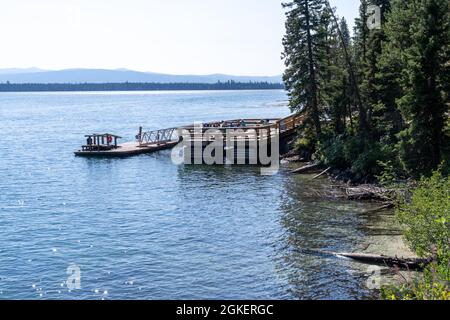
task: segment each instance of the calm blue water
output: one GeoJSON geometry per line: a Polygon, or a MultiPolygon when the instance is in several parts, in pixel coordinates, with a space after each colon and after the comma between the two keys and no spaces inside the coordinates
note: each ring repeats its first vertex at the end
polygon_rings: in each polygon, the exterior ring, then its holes
{"type": "Polygon", "coordinates": [[[319,202],[304,195],[305,185],[311,185],[310,179],[288,175],[285,168],[275,177],[260,176],[258,168],[242,167],[174,166],[167,151],[123,159],[87,159],[74,157],[72,152],[84,142],[83,134],[108,131],[132,140],[140,124],[146,129],[170,127],[200,121],[250,117],[280,117],[290,113],[283,102],[287,99],[283,91],[246,91],[238,92],[78,93],[0,93],[0,299],[311,299],[364,298],[368,293],[363,286],[361,267],[345,260],[309,255],[300,252],[305,248],[320,248],[332,250],[351,250],[364,240],[366,218],[360,215],[361,204],[319,202]],[[72,264],[79,266],[81,273],[81,290],[69,290],[66,285],[67,267],[72,264]]]}

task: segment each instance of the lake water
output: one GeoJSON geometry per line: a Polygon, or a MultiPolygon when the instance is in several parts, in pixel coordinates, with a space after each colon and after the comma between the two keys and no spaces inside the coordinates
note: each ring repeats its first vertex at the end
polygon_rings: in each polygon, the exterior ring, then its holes
{"type": "Polygon", "coordinates": [[[88,159],[74,157],[73,153],[84,141],[84,134],[96,132],[116,133],[131,141],[141,124],[145,129],[164,128],[202,121],[251,117],[268,118],[289,115],[284,91],[228,91],[224,92],[41,93],[0,93],[0,299],[330,299],[365,298],[372,294],[364,287],[366,267],[343,259],[307,254],[302,250],[310,248],[338,251],[352,251],[366,241],[368,217],[362,214],[363,204],[317,200],[306,195],[305,189],[322,182],[287,174],[288,168],[283,166],[276,176],[261,176],[257,167],[242,167],[177,166],[171,163],[169,151],[122,159],[88,159]],[[79,269],[81,289],[71,290],[67,287],[67,268],[72,265],[79,269]]]}

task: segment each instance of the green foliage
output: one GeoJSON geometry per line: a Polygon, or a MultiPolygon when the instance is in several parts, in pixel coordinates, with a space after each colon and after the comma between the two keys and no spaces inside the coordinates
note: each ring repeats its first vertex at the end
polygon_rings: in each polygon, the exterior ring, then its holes
{"type": "Polygon", "coordinates": [[[368,145],[366,140],[360,136],[340,135],[329,139],[319,145],[317,153],[318,159],[327,166],[329,166],[343,170],[348,169],[353,176],[354,181],[358,181],[369,180],[379,174],[380,174],[382,168],[379,163],[386,160],[386,156],[382,149],[381,145],[377,143],[373,145],[368,145]]]}
{"type": "Polygon", "coordinates": [[[376,177],[381,185],[388,186],[395,186],[397,178],[401,175],[399,172],[398,166],[396,165],[394,161],[390,160],[385,161],[381,160],[378,161],[378,165],[380,168],[380,174],[376,176],[376,177]]]}
{"type": "Polygon", "coordinates": [[[299,137],[296,141],[294,145],[294,149],[298,152],[300,153],[312,155],[313,154],[316,147],[317,141],[314,132],[310,129],[312,128],[305,128],[302,133],[301,137],[299,137]]]}
{"type": "Polygon", "coordinates": [[[382,288],[381,295],[382,298],[388,300],[450,300],[450,285],[449,268],[444,268],[435,264],[433,264],[425,270],[423,274],[418,276],[411,281],[407,281],[399,286],[395,286],[393,285],[382,288]]]}
{"type": "Polygon", "coordinates": [[[428,179],[421,179],[417,188],[414,192],[410,201],[403,201],[398,210],[398,215],[401,223],[406,226],[405,236],[412,248],[418,255],[423,257],[430,256],[435,253],[439,261],[444,259],[448,263],[450,248],[450,177],[443,178],[440,172],[436,172],[428,179]]]}
{"type": "Polygon", "coordinates": [[[283,39],[283,44],[284,50],[282,56],[284,58],[286,67],[283,77],[284,82],[290,98],[290,107],[292,111],[307,113],[311,120],[308,124],[312,124],[315,128],[318,139],[321,132],[320,114],[318,102],[319,98],[318,94],[319,80],[316,69],[320,68],[320,59],[319,55],[321,50],[319,47],[320,37],[323,31],[320,24],[322,15],[325,9],[325,0],[293,0],[282,5],[288,10],[286,13],[286,33],[283,39]]]}
{"type": "Polygon", "coordinates": [[[428,136],[425,140],[425,136],[416,135],[418,134],[413,128],[408,128],[398,134],[399,142],[397,143],[401,167],[412,177],[417,178],[424,174],[428,174],[434,165],[432,165],[433,159],[433,150],[431,142],[431,136],[428,136]]]}
{"type": "Polygon", "coordinates": [[[361,0],[360,15],[356,20],[353,40],[350,36],[345,20],[340,20],[324,0],[292,0],[284,7],[290,9],[287,13],[286,34],[283,40],[286,69],[284,79],[290,98],[291,110],[307,114],[306,126],[314,130],[315,135],[306,134],[298,143],[298,147],[311,153],[316,149],[317,156],[323,163],[352,173],[356,180],[377,178],[385,183],[401,178],[428,176],[443,162],[442,172],[447,175],[450,171],[450,126],[449,122],[450,90],[450,2],[446,0],[361,0]],[[381,29],[370,30],[367,25],[368,14],[367,10],[370,5],[381,6],[381,29]]]}
{"type": "Polygon", "coordinates": [[[409,127],[401,133],[399,147],[405,168],[412,174],[424,173],[429,174],[438,167],[444,157],[444,129],[449,100],[445,93],[447,85],[448,69],[446,65],[450,59],[448,48],[450,41],[450,4],[448,0],[414,0],[406,2],[397,0],[393,4],[391,16],[386,28],[387,40],[392,43],[400,45],[401,50],[394,50],[402,71],[397,80],[402,90],[402,95],[397,101],[397,106],[409,127]],[[408,22],[408,29],[398,25],[397,17],[401,17],[402,22],[408,22]]]}
{"type": "Polygon", "coordinates": [[[297,148],[311,152],[324,164],[350,173],[355,181],[365,181],[377,178],[383,183],[390,184],[401,178],[429,176],[420,180],[410,199],[404,199],[398,210],[399,219],[406,228],[405,236],[412,249],[420,256],[436,258],[422,276],[399,287],[383,288],[383,296],[388,299],[450,299],[449,287],[450,233],[450,184],[448,176],[450,170],[450,0],[361,0],[360,15],[355,24],[354,36],[351,40],[345,20],[339,21],[323,0],[292,0],[287,6],[291,10],[287,13],[286,34],[283,43],[285,48],[284,55],[287,67],[284,78],[290,97],[291,109],[307,114],[307,129],[297,143],[297,148]],[[372,31],[366,26],[368,5],[377,5],[381,7],[382,28],[372,31]],[[432,173],[440,166],[440,173],[432,173]],[[314,134],[313,127],[321,129],[314,134]]]}
{"type": "Polygon", "coordinates": [[[390,184],[400,178],[428,176],[420,180],[410,199],[403,200],[398,210],[399,219],[406,228],[405,235],[408,242],[419,256],[436,258],[421,277],[400,287],[384,288],[383,297],[390,299],[450,299],[449,287],[450,231],[450,184],[448,176],[450,170],[450,0],[361,0],[360,17],[356,20],[353,40],[344,21],[339,22],[323,0],[291,0],[286,27],[287,33],[284,39],[286,67],[284,78],[290,97],[291,109],[306,113],[309,129],[296,144],[299,149],[315,151],[316,157],[324,164],[350,173],[355,181],[367,181],[377,177],[382,183],[390,184]],[[368,16],[367,9],[369,5],[377,5],[381,7],[382,28],[370,31],[366,24],[368,16]],[[320,128],[320,134],[311,134],[313,127],[320,128]],[[442,171],[433,174],[439,166],[442,171]],[[321,121],[317,124],[318,114],[321,121]]]}
{"type": "Polygon", "coordinates": [[[413,192],[411,199],[403,199],[397,212],[400,222],[406,227],[405,236],[412,249],[421,257],[433,257],[434,262],[428,266],[422,275],[418,276],[412,281],[406,281],[403,285],[383,288],[382,293],[382,298],[393,300],[450,300],[450,178],[442,176],[441,172],[435,172],[429,179],[422,178],[418,186],[413,192]]]}

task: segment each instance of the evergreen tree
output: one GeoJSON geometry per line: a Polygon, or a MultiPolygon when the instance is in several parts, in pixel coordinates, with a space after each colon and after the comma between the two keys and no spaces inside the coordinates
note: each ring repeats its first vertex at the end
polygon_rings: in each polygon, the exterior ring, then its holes
{"type": "Polygon", "coordinates": [[[367,24],[368,14],[367,14],[369,3],[368,5],[368,0],[361,0],[359,11],[359,17],[355,19],[354,36],[354,53],[356,62],[356,66],[358,70],[362,70],[364,64],[366,60],[366,56],[368,36],[369,30],[367,24]]]}
{"type": "MultiPolygon", "coordinates": [[[[383,6],[382,15],[382,30],[376,33],[375,39],[381,43],[381,53],[377,61],[375,78],[373,80],[376,92],[376,99],[372,100],[374,136],[385,144],[394,145],[397,141],[397,134],[404,129],[404,121],[396,102],[403,94],[402,88],[400,82],[400,78],[403,68],[401,60],[401,53],[404,49],[405,44],[409,41],[405,37],[409,32],[409,27],[410,23],[409,18],[405,13],[406,6],[405,2],[396,4],[397,8],[394,12],[390,13],[391,1],[383,6]],[[387,37],[386,33],[386,29],[390,29],[389,33],[396,33],[398,38],[387,37]],[[385,24],[388,19],[388,26],[385,24]]],[[[394,149],[390,152],[396,152],[394,149]]]]}
{"type": "MultiPolygon", "coordinates": [[[[314,142],[321,141],[316,155],[327,165],[348,170],[352,173],[355,180],[362,181],[380,174],[384,168],[390,168],[388,175],[408,172],[412,175],[426,174],[437,168],[443,159],[450,163],[450,122],[449,117],[450,95],[450,2],[446,0],[361,0],[359,17],[356,21],[353,40],[351,39],[345,20],[338,20],[327,0],[294,0],[284,6],[290,9],[287,13],[286,34],[283,40],[286,65],[284,80],[290,96],[291,109],[306,112],[310,123],[303,132],[309,139],[311,130],[315,130],[314,142]],[[381,27],[374,29],[368,27],[369,9],[371,5],[379,6],[381,13],[381,27]],[[358,116],[357,131],[353,127],[352,116],[358,116]],[[321,119],[330,119],[321,123],[321,119]]],[[[315,147],[309,143],[309,150],[315,147]]]]}
{"type": "Polygon", "coordinates": [[[307,113],[315,129],[316,136],[320,137],[322,131],[320,119],[319,98],[318,59],[318,50],[317,46],[321,15],[324,8],[324,0],[295,0],[282,6],[290,10],[286,13],[287,18],[286,23],[286,34],[283,40],[284,51],[283,58],[285,58],[286,70],[283,77],[290,99],[290,106],[293,111],[302,111],[307,113]]]}
{"type": "Polygon", "coordinates": [[[345,53],[343,46],[349,47],[350,43],[350,37],[348,27],[344,19],[339,22],[339,26],[334,22],[332,7],[326,7],[322,14],[320,25],[318,40],[320,68],[319,84],[320,90],[321,104],[324,108],[325,116],[331,119],[334,133],[339,135],[344,133],[346,128],[346,122],[349,100],[349,77],[346,66],[345,53]],[[342,41],[339,35],[339,27],[341,28],[342,36],[342,41]]]}
{"type": "Polygon", "coordinates": [[[340,73],[339,66],[336,56],[338,47],[338,42],[336,28],[333,23],[331,13],[329,8],[324,8],[321,14],[317,38],[318,81],[319,103],[322,106],[321,111],[327,118],[331,118],[336,127],[342,127],[340,117],[336,110],[335,102],[339,91],[339,71],[340,73]]]}
{"type": "Polygon", "coordinates": [[[367,39],[367,45],[365,51],[365,59],[363,63],[363,71],[362,92],[368,115],[367,123],[373,130],[373,122],[372,124],[374,110],[379,102],[380,97],[380,93],[377,86],[379,83],[376,76],[379,71],[378,64],[382,51],[382,44],[385,40],[384,25],[386,13],[387,13],[390,7],[390,0],[370,0],[366,3],[369,5],[377,5],[380,9],[381,27],[370,30],[368,30],[367,39]]]}
{"type": "Polygon", "coordinates": [[[449,69],[448,62],[450,58],[448,47],[450,43],[450,5],[448,0],[411,0],[407,2],[400,0],[394,0],[392,6],[392,12],[390,21],[387,26],[386,31],[389,41],[399,45],[400,49],[395,51],[399,55],[402,71],[399,81],[402,91],[402,96],[398,101],[398,105],[409,127],[401,133],[402,141],[400,145],[401,156],[406,169],[413,173],[429,173],[438,167],[443,157],[443,150],[446,142],[444,130],[448,116],[449,105],[448,88],[448,75],[449,69]],[[395,20],[399,18],[409,22],[406,26],[398,26],[395,20]]]}
{"type": "Polygon", "coordinates": [[[348,48],[350,48],[351,42],[351,37],[347,22],[345,18],[342,18],[340,21],[339,25],[342,35],[344,42],[343,40],[343,45],[344,45],[348,48]]]}
{"type": "MultiPolygon", "coordinates": [[[[355,20],[354,37],[354,54],[356,81],[355,86],[362,87],[363,81],[367,68],[367,58],[369,31],[367,24],[369,0],[361,0],[360,9],[360,16],[355,20]]],[[[363,89],[358,105],[359,133],[365,137],[369,129],[367,118],[367,108],[365,107],[366,101],[365,97],[367,93],[363,89]]]]}
{"type": "Polygon", "coordinates": [[[346,120],[348,118],[351,130],[353,126],[352,121],[352,101],[351,97],[354,96],[354,88],[352,88],[352,82],[349,75],[348,71],[345,66],[348,66],[345,62],[345,56],[344,45],[347,49],[347,53],[352,51],[352,44],[350,32],[345,18],[342,18],[339,26],[342,36],[342,42],[339,43],[340,47],[340,58],[343,71],[341,77],[340,95],[337,102],[339,111],[343,115],[344,119],[344,129],[346,129],[346,120]]]}

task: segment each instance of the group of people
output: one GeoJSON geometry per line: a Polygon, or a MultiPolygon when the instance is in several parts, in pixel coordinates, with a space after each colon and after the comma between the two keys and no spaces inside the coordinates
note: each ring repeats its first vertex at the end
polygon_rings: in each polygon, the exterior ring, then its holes
{"type": "MultiPolygon", "coordinates": [[[[212,123],[205,123],[204,122],[203,127],[208,128],[236,128],[247,127],[248,123],[244,120],[239,120],[237,121],[224,121],[212,123]]],[[[265,125],[269,124],[269,120],[261,120],[260,124],[258,125],[265,125]]],[[[253,123],[252,121],[252,124],[257,125],[259,124],[258,123],[253,123]]]]}

